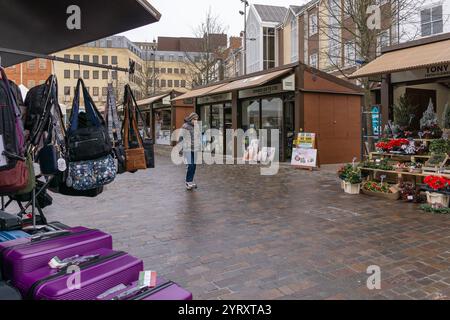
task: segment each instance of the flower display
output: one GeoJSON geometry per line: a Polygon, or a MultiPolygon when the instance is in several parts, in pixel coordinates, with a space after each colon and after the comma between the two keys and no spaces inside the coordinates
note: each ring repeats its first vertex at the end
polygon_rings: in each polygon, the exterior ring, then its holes
{"type": "Polygon", "coordinates": [[[386,183],[380,183],[372,181],[367,181],[363,186],[364,189],[370,191],[374,192],[387,193],[392,193],[392,191],[390,189],[390,185],[386,183]]]}
{"type": "Polygon", "coordinates": [[[380,142],[375,145],[377,149],[387,152],[389,152],[395,149],[396,149],[400,148],[404,146],[408,146],[410,143],[408,139],[393,139],[387,142],[385,141],[380,142]]]}
{"type": "Polygon", "coordinates": [[[430,188],[436,191],[441,190],[448,188],[450,184],[450,180],[446,178],[438,176],[429,176],[424,179],[424,183],[430,188]]]}

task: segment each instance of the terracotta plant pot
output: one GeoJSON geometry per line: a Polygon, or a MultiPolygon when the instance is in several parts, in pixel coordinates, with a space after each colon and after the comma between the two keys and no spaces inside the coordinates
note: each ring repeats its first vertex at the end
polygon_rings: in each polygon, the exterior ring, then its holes
{"type": "Polygon", "coordinates": [[[344,190],[345,193],[354,195],[356,194],[360,194],[361,186],[361,184],[353,184],[346,182],[345,181],[344,190]]]}
{"type": "Polygon", "coordinates": [[[440,193],[432,192],[426,192],[427,198],[427,203],[431,205],[438,205],[444,207],[449,207],[450,197],[449,195],[445,195],[440,193]]]}
{"type": "Polygon", "coordinates": [[[390,193],[376,192],[367,190],[363,188],[362,189],[362,193],[369,196],[372,196],[385,199],[394,201],[399,200],[400,196],[400,192],[390,193]]]}

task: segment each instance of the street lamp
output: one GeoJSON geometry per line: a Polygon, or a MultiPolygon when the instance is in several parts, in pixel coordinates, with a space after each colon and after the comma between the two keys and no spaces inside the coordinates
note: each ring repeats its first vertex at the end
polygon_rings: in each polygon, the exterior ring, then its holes
{"type": "Polygon", "coordinates": [[[240,15],[242,15],[244,18],[244,38],[243,36],[244,42],[244,59],[243,74],[246,75],[247,61],[246,63],[247,49],[246,41],[247,43],[247,20],[246,22],[247,14],[247,7],[249,6],[249,2],[246,0],[239,0],[243,3],[244,7],[244,10],[239,11],[240,15]]]}
{"type": "Polygon", "coordinates": [[[152,57],[153,55],[153,70],[152,79],[153,91],[153,95],[155,95],[156,91],[156,73],[155,69],[156,65],[156,52],[157,48],[156,45],[156,41],[157,40],[153,39],[153,43],[151,47],[152,52],[151,55],[152,57]]]}

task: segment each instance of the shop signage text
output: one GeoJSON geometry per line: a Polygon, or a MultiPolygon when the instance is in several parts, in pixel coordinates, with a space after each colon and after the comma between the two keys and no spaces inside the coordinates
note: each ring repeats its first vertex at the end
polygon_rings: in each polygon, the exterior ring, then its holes
{"type": "Polygon", "coordinates": [[[232,94],[231,93],[227,93],[223,94],[220,94],[209,96],[197,98],[197,104],[206,104],[218,102],[223,101],[231,101],[232,99],[232,94]]]}
{"type": "Polygon", "coordinates": [[[426,68],[395,73],[392,74],[392,83],[398,83],[410,81],[429,79],[443,77],[450,76],[450,64],[444,64],[440,65],[432,66],[426,68]]]}
{"type": "Polygon", "coordinates": [[[282,84],[274,84],[276,85],[272,85],[245,90],[239,91],[239,98],[241,99],[260,96],[270,95],[279,93],[283,93],[283,89],[282,84]]]}
{"type": "Polygon", "coordinates": [[[283,79],[282,83],[283,85],[283,90],[286,91],[295,91],[295,74],[293,74],[283,79]]]}

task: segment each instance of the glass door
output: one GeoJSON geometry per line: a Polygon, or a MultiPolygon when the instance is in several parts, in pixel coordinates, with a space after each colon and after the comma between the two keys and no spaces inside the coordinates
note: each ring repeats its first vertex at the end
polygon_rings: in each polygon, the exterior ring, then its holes
{"type": "MultiPolygon", "coordinates": [[[[224,108],[223,104],[217,104],[211,106],[211,127],[212,129],[216,129],[223,135],[225,125],[224,112],[224,108]]],[[[215,153],[223,153],[224,149],[224,141],[223,137],[219,138],[218,145],[215,149],[215,153]]],[[[216,141],[212,141],[210,142],[214,142],[216,141]]]]}
{"type": "Polygon", "coordinates": [[[277,97],[262,99],[261,102],[261,117],[262,129],[266,129],[266,134],[261,136],[262,147],[263,146],[271,148],[275,148],[275,152],[279,154],[280,158],[283,158],[282,153],[284,149],[282,146],[283,142],[282,136],[283,128],[283,102],[281,98],[277,97]],[[278,145],[272,139],[273,130],[279,130],[278,139],[278,145]],[[263,141],[265,137],[268,141],[263,141]]]}
{"type": "Polygon", "coordinates": [[[233,155],[233,141],[227,141],[226,136],[226,131],[233,128],[232,123],[232,107],[230,103],[226,103],[224,106],[224,141],[225,149],[224,151],[226,155],[233,155]]]}

